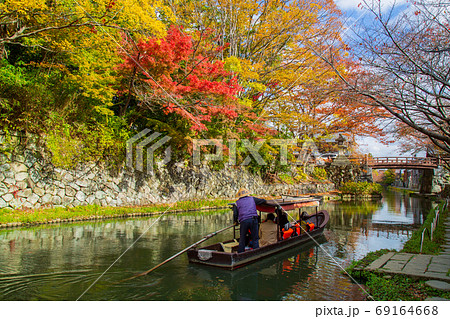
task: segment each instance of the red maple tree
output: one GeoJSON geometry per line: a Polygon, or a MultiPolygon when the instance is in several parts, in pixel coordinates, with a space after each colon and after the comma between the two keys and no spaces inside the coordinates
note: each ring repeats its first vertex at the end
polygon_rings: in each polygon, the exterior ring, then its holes
{"type": "Polygon", "coordinates": [[[119,67],[124,72],[136,70],[137,77],[133,85],[138,96],[149,108],[160,107],[165,114],[176,113],[191,124],[191,129],[198,131],[207,130],[206,123],[218,118],[225,121],[235,119],[238,115],[240,108],[237,95],[242,89],[237,80],[232,74],[224,69],[224,63],[219,60],[214,60],[214,54],[224,49],[221,47],[213,47],[209,41],[207,34],[200,34],[195,42],[190,35],[183,32],[181,27],[171,26],[163,39],[151,38],[138,42],[135,46],[137,54],[125,56],[123,63],[119,67]]]}

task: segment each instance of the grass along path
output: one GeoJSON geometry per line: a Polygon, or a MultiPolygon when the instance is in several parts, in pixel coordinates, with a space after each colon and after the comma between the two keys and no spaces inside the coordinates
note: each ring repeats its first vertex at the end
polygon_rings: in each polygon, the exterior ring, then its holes
{"type": "Polygon", "coordinates": [[[181,201],[174,204],[155,204],[147,206],[119,207],[105,207],[94,205],[80,206],[69,208],[65,208],[61,207],[30,210],[20,210],[0,209],[0,228],[12,227],[29,226],[41,224],[79,221],[95,219],[101,219],[123,217],[130,217],[145,216],[163,213],[167,210],[169,212],[178,212],[211,209],[222,208],[226,208],[228,203],[235,202],[231,199],[215,199],[213,200],[181,201]]]}
{"type": "Polygon", "coordinates": [[[446,202],[441,202],[437,207],[433,209],[428,213],[426,218],[421,227],[415,231],[413,233],[410,239],[405,243],[401,252],[408,253],[420,253],[424,254],[435,255],[439,254],[442,250],[441,246],[445,243],[445,223],[448,213],[449,209],[445,203],[446,202]],[[439,216],[436,228],[433,233],[433,241],[430,237],[431,225],[436,215],[437,211],[439,211],[439,216]],[[424,239],[422,246],[422,250],[420,252],[422,233],[426,227],[424,239]]]}
{"type": "MultiPolygon", "coordinates": [[[[407,301],[420,300],[424,300],[428,297],[438,297],[450,299],[450,292],[439,291],[425,285],[426,279],[415,279],[402,275],[387,275],[383,273],[371,272],[363,269],[372,262],[390,250],[382,249],[368,254],[362,259],[358,261],[354,261],[346,270],[352,277],[364,283],[368,291],[376,301],[391,301],[402,300],[407,301]]],[[[437,208],[441,213],[438,225],[433,235],[433,241],[431,241],[425,236],[426,240],[424,242],[422,252],[424,254],[439,254],[440,250],[440,245],[444,242],[445,232],[445,227],[444,222],[448,214],[449,208],[444,211],[444,203],[440,203],[437,208]]],[[[420,253],[420,240],[424,227],[430,229],[430,225],[435,215],[436,209],[431,210],[423,224],[420,228],[414,231],[411,237],[405,244],[401,252],[416,253],[420,253]]]]}

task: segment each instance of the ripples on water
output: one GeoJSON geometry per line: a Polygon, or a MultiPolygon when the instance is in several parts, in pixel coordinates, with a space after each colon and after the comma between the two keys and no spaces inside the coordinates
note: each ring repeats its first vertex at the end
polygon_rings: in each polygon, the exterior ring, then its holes
{"type": "MultiPolygon", "coordinates": [[[[365,296],[362,290],[346,276],[342,274],[342,269],[349,265],[353,259],[359,259],[369,252],[383,248],[400,249],[411,233],[413,228],[423,220],[422,212],[429,210],[429,203],[396,194],[388,194],[382,201],[358,203],[325,203],[322,207],[330,212],[330,223],[319,241],[319,245],[312,243],[298,247],[234,271],[229,271],[197,265],[188,264],[187,257],[183,255],[158,269],[150,275],[129,281],[123,280],[150,268],[201,238],[205,235],[230,224],[232,215],[228,212],[202,213],[187,215],[165,215],[151,228],[155,218],[111,221],[0,231],[0,300],[75,300],[85,293],[81,300],[363,300],[365,296]],[[144,232],[142,238],[87,292],[88,287],[99,278],[112,263],[144,232]]],[[[231,232],[214,236],[216,241],[227,240],[231,232]]]]}

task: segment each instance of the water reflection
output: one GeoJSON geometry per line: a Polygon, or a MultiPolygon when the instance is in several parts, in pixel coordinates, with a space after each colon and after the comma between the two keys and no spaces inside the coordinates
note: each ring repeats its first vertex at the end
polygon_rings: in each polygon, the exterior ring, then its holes
{"type": "MultiPolygon", "coordinates": [[[[362,300],[365,294],[340,271],[354,259],[361,258],[368,252],[383,248],[400,249],[410,235],[413,228],[423,220],[423,213],[429,209],[430,203],[420,199],[397,194],[386,194],[382,201],[365,202],[325,203],[322,207],[330,212],[330,223],[317,244],[313,243],[298,247],[235,271],[227,271],[200,265],[188,265],[186,254],[165,265],[150,275],[126,282],[122,280],[150,268],[208,234],[231,224],[231,214],[227,211],[165,216],[159,219],[155,217],[129,220],[113,220],[101,222],[0,231],[0,300],[76,300],[137,238],[142,238],[83,296],[83,300],[362,300]]],[[[223,241],[232,235],[232,231],[218,234],[214,240],[223,241]]]]}
{"type": "MultiPolygon", "coordinates": [[[[310,243],[289,250],[261,261],[250,266],[232,271],[228,271],[210,267],[200,267],[192,265],[190,267],[196,278],[196,280],[210,283],[221,282],[226,286],[227,292],[232,300],[279,300],[288,292],[300,281],[306,280],[318,268],[318,252],[320,246],[310,243]]],[[[317,240],[319,244],[326,242],[323,236],[317,240]]],[[[190,297],[189,293],[184,297],[190,297]]]]}

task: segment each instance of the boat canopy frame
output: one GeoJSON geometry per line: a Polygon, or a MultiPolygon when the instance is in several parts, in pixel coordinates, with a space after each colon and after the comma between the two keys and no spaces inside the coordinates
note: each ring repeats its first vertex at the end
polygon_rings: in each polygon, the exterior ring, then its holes
{"type": "MultiPolygon", "coordinates": [[[[267,200],[265,204],[256,206],[258,213],[258,223],[261,224],[262,216],[262,212],[267,213],[275,213],[277,217],[277,241],[281,240],[282,236],[282,232],[281,231],[282,225],[280,225],[281,215],[288,211],[299,209],[299,213],[300,221],[302,220],[301,216],[300,211],[302,207],[316,207],[316,225],[318,225],[318,208],[322,197],[313,197],[309,196],[307,197],[299,197],[301,198],[291,197],[283,198],[279,199],[267,200]]],[[[236,230],[239,225],[234,225],[233,230],[233,239],[236,240],[236,230]]],[[[237,205],[234,203],[229,204],[231,209],[237,205]]],[[[302,227],[300,227],[300,235],[302,232],[302,227]]],[[[309,218],[309,215],[305,216],[309,218]]]]}

